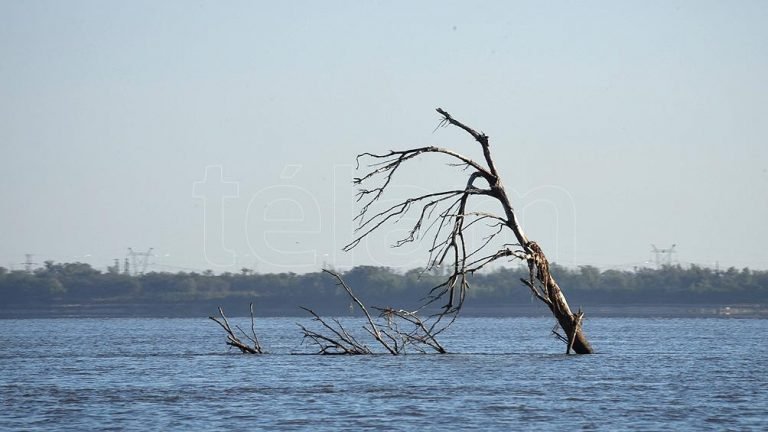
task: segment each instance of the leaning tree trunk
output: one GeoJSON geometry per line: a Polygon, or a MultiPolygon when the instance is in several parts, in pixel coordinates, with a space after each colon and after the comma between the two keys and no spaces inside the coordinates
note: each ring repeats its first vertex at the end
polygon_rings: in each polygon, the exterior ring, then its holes
{"type": "Polygon", "coordinates": [[[568,337],[568,347],[567,354],[571,349],[577,354],[592,354],[593,350],[584,333],[581,326],[581,322],[584,314],[580,312],[576,314],[572,313],[564,296],[560,290],[556,282],[550,277],[549,279],[553,288],[553,302],[554,306],[549,307],[568,337]]]}
{"type": "Polygon", "coordinates": [[[555,332],[555,334],[566,343],[566,354],[572,350],[577,354],[592,354],[593,350],[587,339],[581,326],[584,314],[580,309],[578,313],[573,313],[566,299],[559,286],[549,271],[549,262],[536,242],[528,241],[520,228],[516,226],[513,230],[520,240],[526,242],[520,244],[525,244],[526,258],[529,268],[529,280],[522,279],[522,282],[530,288],[534,295],[547,305],[560,326],[565,333],[565,337],[555,332]]]}
{"type": "Polygon", "coordinates": [[[536,243],[530,242],[529,247],[533,250],[534,264],[536,268],[536,279],[545,287],[545,291],[547,295],[545,302],[557,320],[560,326],[566,334],[566,337],[561,337],[567,345],[566,354],[572,350],[578,354],[589,354],[594,352],[584,333],[581,324],[583,317],[583,312],[573,313],[570,308],[566,299],[556,282],[549,272],[548,263],[540,249],[536,243]]]}

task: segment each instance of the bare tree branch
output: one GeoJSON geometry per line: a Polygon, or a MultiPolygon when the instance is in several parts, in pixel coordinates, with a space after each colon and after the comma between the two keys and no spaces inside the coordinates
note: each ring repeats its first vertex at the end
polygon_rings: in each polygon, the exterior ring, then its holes
{"type": "MultiPolygon", "coordinates": [[[[391,355],[406,354],[409,346],[421,352],[426,352],[422,345],[440,353],[447,353],[445,349],[437,340],[436,336],[446,328],[435,327],[435,323],[428,327],[426,323],[413,312],[388,308],[374,308],[380,311],[379,320],[373,318],[363,303],[353,292],[338,273],[328,270],[323,270],[335,278],[338,286],[342,287],[364,314],[368,324],[362,327],[391,355]],[[410,324],[412,330],[403,330],[398,320],[410,324]]],[[[327,322],[313,311],[302,307],[313,316],[313,320],[319,322],[329,333],[324,334],[299,325],[304,334],[304,340],[309,340],[319,348],[318,354],[344,354],[353,355],[374,353],[369,348],[360,342],[346,330],[338,320],[333,320],[333,325],[327,322]]]]}
{"type": "Polygon", "coordinates": [[[428,328],[422,319],[416,313],[403,310],[396,310],[391,308],[379,309],[382,316],[392,323],[396,323],[396,317],[414,325],[414,329],[409,332],[400,332],[395,326],[395,331],[408,342],[416,346],[426,345],[439,353],[447,353],[444,347],[437,341],[436,337],[443,329],[437,332],[432,328],[428,328]]]}
{"type": "Polygon", "coordinates": [[[300,307],[311,314],[314,318],[313,320],[318,322],[325,328],[332,333],[332,337],[309,329],[299,324],[304,334],[304,340],[310,339],[320,349],[318,354],[331,355],[345,354],[349,355],[372,354],[372,351],[366,346],[358,341],[344,329],[340,322],[334,319],[335,327],[329,324],[313,311],[304,307],[300,307]]]}
{"type": "Polygon", "coordinates": [[[475,140],[481,144],[486,162],[488,166],[493,179],[498,180],[499,177],[490,153],[489,144],[489,138],[486,134],[479,133],[462,123],[454,119],[451,115],[441,108],[437,108],[436,111],[444,116],[444,121],[460,128],[464,130],[472,136],[475,140]]]}
{"type": "Polygon", "coordinates": [[[254,344],[252,347],[240,340],[233,331],[221,307],[218,308],[220,318],[209,316],[209,319],[213,320],[223,328],[227,334],[227,345],[238,348],[242,353],[257,354],[262,354],[263,351],[255,332],[254,323],[253,305],[251,302],[250,307],[251,325],[252,335],[249,335],[242,330],[239,326],[235,326],[240,332],[254,344]]]}
{"type": "Polygon", "coordinates": [[[390,346],[382,337],[381,333],[363,304],[354,294],[350,288],[348,287],[339,274],[331,270],[323,269],[324,272],[334,276],[337,281],[337,285],[342,287],[363,312],[367,319],[370,327],[365,329],[391,354],[396,354],[397,350],[390,346]]]}

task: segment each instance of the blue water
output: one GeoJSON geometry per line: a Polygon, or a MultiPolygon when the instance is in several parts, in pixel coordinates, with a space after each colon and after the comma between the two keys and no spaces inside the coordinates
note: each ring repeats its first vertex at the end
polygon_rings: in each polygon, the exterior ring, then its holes
{"type": "MultiPolygon", "coordinates": [[[[248,356],[227,349],[220,327],[205,319],[96,319],[0,320],[0,430],[277,430],[461,430],[472,428],[487,430],[768,430],[768,320],[708,319],[589,319],[584,327],[599,355],[566,357],[563,345],[547,335],[554,321],[542,318],[460,318],[442,342],[453,354],[433,355],[314,356],[293,354],[313,352],[313,347],[300,345],[301,336],[295,323],[312,324],[305,318],[258,319],[257,328],[270,355],[248,356]]],[[[363,321],[351,321],[351,328],[358,328],[363,321]]]]}

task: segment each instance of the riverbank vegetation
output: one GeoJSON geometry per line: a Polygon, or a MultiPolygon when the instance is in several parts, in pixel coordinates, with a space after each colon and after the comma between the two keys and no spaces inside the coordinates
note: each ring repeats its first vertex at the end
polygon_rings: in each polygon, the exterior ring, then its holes
{"type": "MultiPolygon", "coordinates": [[[[287,311],[300,312],[298,306],[309,305],[320,310],[343,312],[349,303],[346,292],[338,287],[334,280],[321,272],[298,274],[292,272],[259,274],[246,270],[238,273],[188,272],[171,273],[153,272],[134,276],[112,271],[102,272],[84,263],[57,263],[49,261],[43,267],[30,272],[0,268],[0,309],[11,310],[18,307],[41,309],[64,305],[97,305],[197,304],[226,304],[246,308],[250,301],[256,302],[258,315],[279,315],[287,311]]],[[[567,268],[552,263],[550,270],[567,287],[575,305],[651,305],[704,304],[715,305],[768,303],[768,271],[732,268],[719,270],[697,266],[666,266],[660,269],[641,268],[633,271],[603,270],[590,266],[567,268]]],[[[445,279],[439,272],[425,272],[417,269],[401,271],[385,267],[359,266],[339,273],[368,304],[406,308],[418,305],[424,294],[445,279]]],[[[521,266],[513,268],[497,268],[472,275],[467,293],[467,305],[473,309],[531,304],[531,292],[518,282],[528,275],[528,269],[521,266]]]]}

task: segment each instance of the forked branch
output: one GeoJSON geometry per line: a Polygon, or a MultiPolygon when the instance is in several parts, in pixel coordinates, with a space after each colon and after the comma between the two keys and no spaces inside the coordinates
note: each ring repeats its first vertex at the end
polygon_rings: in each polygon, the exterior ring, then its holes
{"type": "Polygon", "coordinates": [[[219,318],[211,316],[208,317],[221,326],[225,331],[227,335],[227,339],[226,344],[239,349],[242,353],[257,354],[262,354],[263,351],[255,331],[253,305],[253,303],[250,303],[251,335],[250,335],[244,331],[238,326],[234,327],[246,338],[254,345],[250,346],[244,342],[236,335],[224,313],[221,307],[218,308],[219,318]]]}

